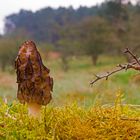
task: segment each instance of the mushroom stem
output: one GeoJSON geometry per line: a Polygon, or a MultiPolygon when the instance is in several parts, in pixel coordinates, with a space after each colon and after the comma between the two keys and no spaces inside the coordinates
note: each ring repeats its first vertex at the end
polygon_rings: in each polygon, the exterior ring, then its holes
{"type": "Polygon", "coordinates": [[[29,115],[35,118],[39,118],[41,115],[41,105],[40,105],[36,103],[28,103],[28,111],[29,115]]]}

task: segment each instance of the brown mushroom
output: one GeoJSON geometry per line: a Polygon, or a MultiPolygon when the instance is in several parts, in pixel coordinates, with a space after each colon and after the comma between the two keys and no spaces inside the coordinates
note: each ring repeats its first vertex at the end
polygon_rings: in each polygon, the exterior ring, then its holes
{"type": "Polygon", "coordinates": [[[27,41],[21,45],[18,55],[15,61],[15,67],[17,75],[17,80],[18,86],[17,97],[20,102],[24,104],[25,103],[26,103],[28,104],[28,108],[29,114],[35,117],[40,115],[41,106],[43,105],[47,105],[50,101],[52,97],[51,94],[52,89],[53,91],[53,80],[49,75],[50,70],[46,67],[43,65],[41,57],[38,51],[34,42],[32,41],[27,41]]]}

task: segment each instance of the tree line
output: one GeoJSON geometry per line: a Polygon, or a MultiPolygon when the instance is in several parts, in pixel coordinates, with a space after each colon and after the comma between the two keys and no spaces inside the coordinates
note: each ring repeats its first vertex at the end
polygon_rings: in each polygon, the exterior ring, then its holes
{"type": "Polygon", "coordinates": [[[140,49],[140,27],[139,29],[140,21],[140,4],[138,1],[136,5],[132,5],[130,1],[118,0],[109,0],[104,2],[100,5],[91,7],[90,8],[86,7],[79,7],[77,10],[72,7],[66,8],[61,7],[57,9],[50,8],[50,7],[39,10],[35,12],[25,10],[21,10],[19,13],[10,15],[5,18],[5,33],[4,38],[10,38],[22,36],[25,38],[33,39],[42,44],[44,48],[48,48],[48,44],[51,44],[51,50],[60,52],[64,70],[68,70],[68,59],[73,56],[81,56],[85,55],[90,56],[92,61],[95,66],[99,55],[104,54],[110,55],[114,54],[119,55],[121,50],[125,47],[131,48],[131,50],[135,50],[138,53],[140,49]]]}

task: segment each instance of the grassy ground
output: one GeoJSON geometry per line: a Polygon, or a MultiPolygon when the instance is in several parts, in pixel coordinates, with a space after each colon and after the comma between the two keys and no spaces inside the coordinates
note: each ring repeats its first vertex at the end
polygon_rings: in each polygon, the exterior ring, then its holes
{"type": "MultiPolygon", "coordinates": [[[[94,73],[99,73],[109,71],[116,67],[117,64],[125,62],[124,58],[118,57],[111,57],[101,56],[98,61],[97,66],[93,66],[91,62],[90,58],[74,58],[69,61],[70,69],[68,72],[64,72],[61,68],[61,60],[49,60],[45,62],[47,66],[51,69],[51,74],[54,79],[54,87],[52,104],[55,106],[59,106],[63,105],[70,104],[76,101],[79,105],[83,106],[88,107],[92,105],[99,99],[102,104],[106,104],[114,102],[115,98],[115,94],[113,94],[119,90],[121,90],[124,94],[124,103],[135,104],[140,104],[140,92],[139,94],[140,88],[140,75],[138,78],[138,72],[134,71],[121,72],[110,77],[109,81],[104,80],[100,81],[97,83],[92,87],[90,87],[89,83],[94,77],[94,73]]],[[[16,92],[17,88],[16,79],[15,73],[4,72],[0,72],[0,96],[5,97],[9,100],[7,101],[11,101],[16,98],[16,92]]]]}
{"type": "Polygon", "coordinates": [[[88,109],[86,108],[80,107],[75,103],[67,106],[61,107],[53,107],[49,104],[47,108],[42,108],[42,115],[40,119],[36,119],[29,117],[27,111],[27,107],[20,104],[16,102],[14,102],[10,105],[0,101],[1,106],[0,111],[0,139],[3,140],[86,140],[140,140],[140,110],[139,106],[126,105],[122,105],[121,100],[121,96],[122,96],[121,92],[117,92],[117,96],[115,101],[113,105],[106,105],[102,106],[97,102],[96,105],[92,106],[88,109]]]}
{"type": "Polygon", "coordinates": [[[99,73],[112,70],[119,63],[125,62],[124,58],[116,57],[110,57],[100,56],[97,66],[93,66],[91,62],[90,58],[73,58],[70,62],[70,69],[68,72],[64,72],[61,68],[61,60],[49,60],[45,63],[51,70],[51,74],[54,79],[54,84],[53,99],[51,103],[46,107],[42,107],[42,117],[38,120],[34,119],[29,116],[28,117],[27,106],[21,104],[16,101],[16,93],[17,87],[16,80],[16,76],[14,72],[0,72],[0,94],[2,98],[0,101],[0,140],[17,140],[21,139],[42,140],[81,140],[85,139],[110,140],[120,140],[124,139],[129,140],[140,140],[140,109],[138,104],[140,104],[140,85],[140,77],[136,71],[121,72],[110,77],[109,81],[103,80],[98,82],[92,88],[89,84],[94,77],[94,73],[99,73]],[[8,99],[8,102],[5,100],[8,99]]]}

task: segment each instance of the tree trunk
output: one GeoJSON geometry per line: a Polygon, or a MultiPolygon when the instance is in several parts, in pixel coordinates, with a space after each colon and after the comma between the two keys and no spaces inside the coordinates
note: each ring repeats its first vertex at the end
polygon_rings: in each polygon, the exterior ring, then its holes
{"type": "Polygon", "coordinates": [[[97,64],[97,59],[98,59],[97,55],[93,55],[91,56],[92,58],[92,62],[94,66],[97,64]]]}
{"type": "Polygon", "coordinates": [[[4,71],[5,71],[6,65],[7,64],[3,63],[1,65],[1,70],[4,71]]]}
{"type": "Polygon", "coordinates": [[[67,72],[69,68],[68,63],[68,61],[66,57],[62,57],[62,67],[65,72],[67,72]]]}

